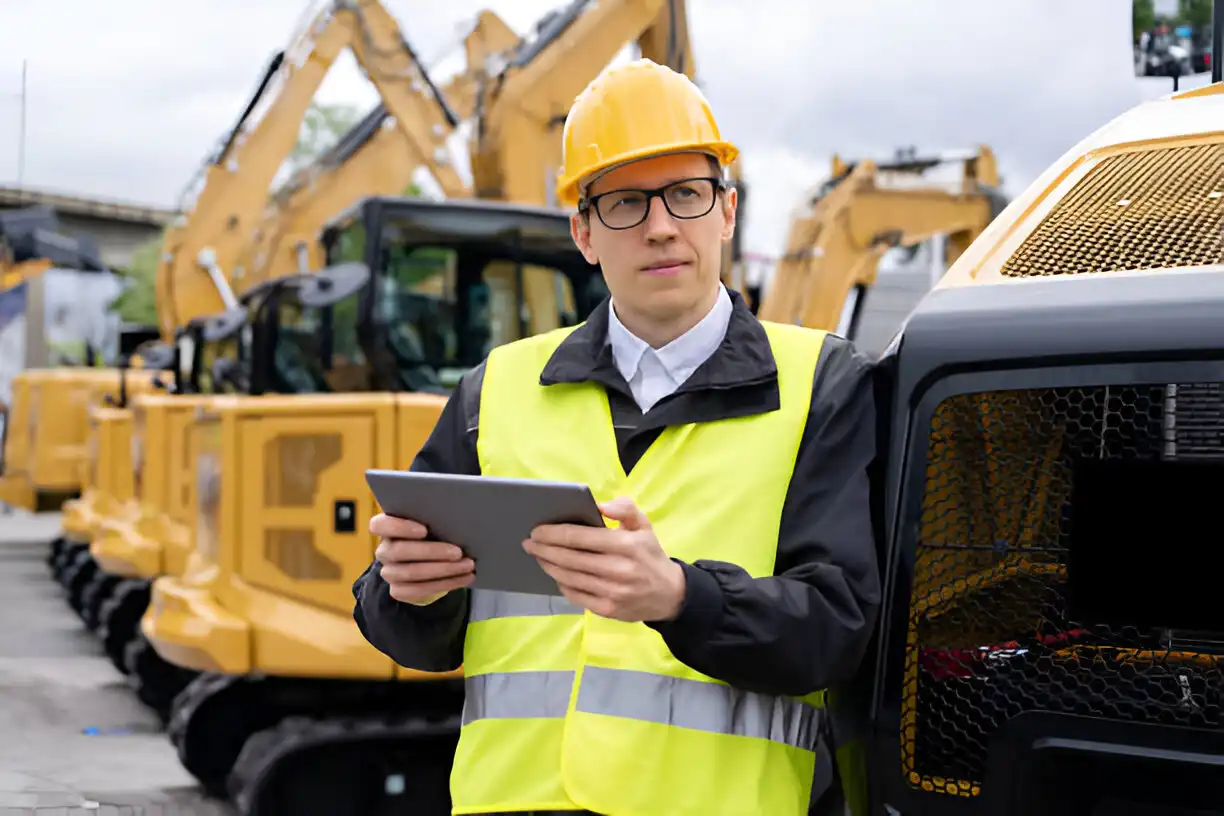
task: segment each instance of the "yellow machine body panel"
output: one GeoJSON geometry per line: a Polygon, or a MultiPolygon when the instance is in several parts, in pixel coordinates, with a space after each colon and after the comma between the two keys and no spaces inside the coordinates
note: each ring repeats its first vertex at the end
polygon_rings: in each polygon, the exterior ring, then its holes
{"type": "Polygon", "coordinates": [[[48,370],[28,370],[19,373],[11,382],[11,402],[6,408],[2,455],[3,469],[0,473],[0,502],[32,512],[36,506],[36,496],[28,476],[28,469],[34,418],[31,405],[35,392],[31,386],[46,374],[48,370]]]}
{"type": "Polygon", "coordinates": [[[1220,229],[1224,216],[1224,85],[1220,83],[1146,102],[1108,122],[1067,151],[1001,212],[977,241],[954,262],[935,288],[985,283],[1021,285],[1030,277],[1108,272],[1112,274],[1142,273],[1154,269],[1190,269],[1224,262],[1224,244],[1220,229]],[[1158,216],[1164,226],[1153,232],[1153,216],[1158,216]]]}
{"type": "MultiPolygon", "coordinates": [[[[56,497],[66,498],[82,492],[87,475],[89,452],[89,408],[119,395],[119,371],[115,369],[65,368],[30,369],[17,373],[12,384],[14,398],[6,430],[5,479],[15,479],[23,483],[17,490],[32,498],[36,506],[56,497]]],[[[126,375],[129,394],[149,391],[155,371],[132,370],[126,375]]],[[[61,501],[51,501],[57,508],[61,501]]]]}
{"type": "Polygon", "coordinates": [[[451,677],[402,669],[367,643],[351,617],[351,584],[371,562],[377,542],[366,528],[366,520],[377,511],[372,495],[364,487],[367,468],[407,468],[442,410],[443,399],[424,395],[357,394],[315,396],[307,413],[299,397],[218,397],[194,424],[197,482],[195,551],[183,575],[157,578],[141,629],[163,658],[187,668],[243,674],[255,670],[280,676],[382,679],[451,677]]]}
{"type": "MultiPolygon", "coordinates": [[[[208,404],[209,396],[152,393],[140,395],[132,400],[128,455],[115,457],[129,463],[132,480],[132,494],[116,514],[102,521],[97,535],[91,543],[91,553],[101,568],[112,574],[134,578],[151,578],[161,574],[182,572],[191,549],[191,503],[194,490],[194,470],[191,463],[189,429],[196,411],[208,404]]],[[[124,462],[118,461],[113,466],[122,467],[124,462]]]]}
{"type": "Polygon", "coordinates": [[[128,409],[105,405],[94,405],[89,408],[89,433],[87,441],[87,463],[84,470],[82,498],[66,502],[63,508],[62,526],[67,540],[88,544],[99,532],[103,519],[118,517],[133,496],[134,486],[130,455],[131,435],[131,413],[128,409]]]}

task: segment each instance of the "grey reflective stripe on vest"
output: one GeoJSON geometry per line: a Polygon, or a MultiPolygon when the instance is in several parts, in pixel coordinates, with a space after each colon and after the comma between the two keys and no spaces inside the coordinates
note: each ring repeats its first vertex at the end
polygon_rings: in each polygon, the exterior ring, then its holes
{"type": "Polygon", "coordinates": [[[483,719],[534,718],[563,718],[567,712],[575,673],[570,671],[526,671],[491,673],[466,677],[465,682],[465,698],[462,715],[463,725],[483,719]]]}
{"type": "MultiPolygon", "coordinates": [[[[743,691],[721,684],[639,672],[588,666],[584,668],[576,705],[577,711],[622,717],[721,734],[761,738],[814,752],[819,742],[823,710],[798,700],[743,691]]],[[[530,671],[467,676],[463,724],[486,718],[558,718],[566,716],[575,673],[566,671],[530,671]]]]}
{"type": "Polygon", "coordinates": [[[509,617],[582,614],[584,609],[571,603],[563,597],[484,590],[472,590],[469,621],[474,622],[509,617]]]}

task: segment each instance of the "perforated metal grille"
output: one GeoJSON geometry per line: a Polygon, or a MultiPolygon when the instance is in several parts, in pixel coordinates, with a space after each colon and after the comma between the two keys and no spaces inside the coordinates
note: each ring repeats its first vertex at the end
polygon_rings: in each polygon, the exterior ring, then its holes
{"type": "Polygon", "coordinates": [[[912,787],[966,797],[981,793],[991,738],[1012,718],[1029,711],[1086,715],[1131,722],[1165,723],[1213,729],[1223,728],[1224,644],[1201,636],[1190,638],[1071,619],[1068,592],[1072,475],[1077,460],[1224,459],[1224,385],[1201,385],[1043,389],[981,393],[950,398],[939,406],[932,420],[906,647],[901,757],[904,772],[912,787]]]}
{"type": "Polygon", "coordinates": [[[1117,155],[1107,158],[1095,167],[1056,205],[1004,265],[1000,273],[1011,278],[1159,269],[1224,263],[1224,144],[1210,144],[1117,155]]]}

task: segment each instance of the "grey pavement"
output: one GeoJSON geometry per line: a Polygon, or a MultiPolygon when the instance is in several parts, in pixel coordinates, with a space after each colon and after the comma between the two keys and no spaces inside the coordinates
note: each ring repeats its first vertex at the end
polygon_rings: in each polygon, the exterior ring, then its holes
{"type": "Polygon", "coordinates": [[[192,777],[183,768],[155,716],[139,702],[64,599],[45,565],[46,544],[59,532],[59,514],[5,513],[0,509],[0,736],[0,816],[79,816],[228,816],[234,810],[201,796],[192,777]]]}

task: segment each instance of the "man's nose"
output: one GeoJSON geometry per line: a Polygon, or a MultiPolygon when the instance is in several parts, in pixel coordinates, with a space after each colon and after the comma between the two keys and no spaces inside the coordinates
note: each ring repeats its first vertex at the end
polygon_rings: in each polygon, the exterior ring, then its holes
{"type": "Polygon", "coordinates": [[[647,240],[653,242],[660,242],[670,240],[676,236],[678,230],[674,219],[668,211],[662,199],[654,196],[649,202],[649,209],[645,225],[646,235],[647,240]]]}

